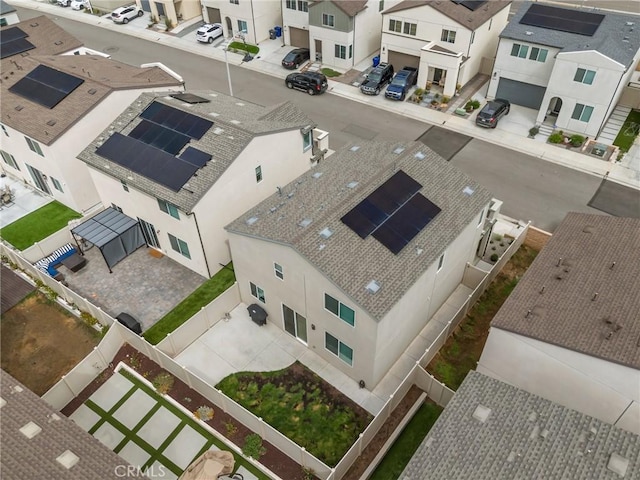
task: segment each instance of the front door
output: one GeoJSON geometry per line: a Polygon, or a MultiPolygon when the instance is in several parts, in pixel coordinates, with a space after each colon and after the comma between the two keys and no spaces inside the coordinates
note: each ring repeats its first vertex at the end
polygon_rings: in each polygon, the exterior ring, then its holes
{"type": "Polygon", "coordinates": [[[37,169],[26,164],[28,170],[37,188],[42,191],[50,195],[51,195],[51,191],[48,186],[45,178],[44,174],[37,169]]]}
{"type": "Polygon", "coordinates": [[[314,43],[315,43],[315,60],[319,62],[322,62],[322,41],[316,39],[314,43]]]}
{"type": "Polygon", "coordinates": [[[138,217],[138,220],[140,224],[142,229],[143,235],[148,245],[155,248],[160,249],[159,241],[156,234],[155,227],[151,224],[143,220],[138,217]]]}
{"type": "Polygon", "coordinates": [[[232,37],[233,35],[233,31],[231,19],[228,17],[225,18],[225,19],[227,30],[227,35],[228,37],[232,37]]]}
{"type": "Polygon", "coordinates": [[[296,312],[287,306],[283,304],[283,311],[284,327],[287,332],[305,344],[307,343],[307,339],[306,318],[296,312]]]}
{"type": "Polygon", "coordinates": [[[434,73],[433,82],[434,84],[438,84],[442,79],[444,71],[444,70],[438,68],[434,68],[434,73]]]}

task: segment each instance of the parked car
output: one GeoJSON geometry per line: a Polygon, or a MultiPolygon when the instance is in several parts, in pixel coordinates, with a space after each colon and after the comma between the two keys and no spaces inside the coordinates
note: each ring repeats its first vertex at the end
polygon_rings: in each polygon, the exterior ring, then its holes
{"type": "Polygon", "coordinates": [[[394,70],[392,65],[387,63],[381,63],[374,68],[360,86],[361,93],[372,95],[378,95],[384,86],[391,81],[394,74],[394,70]]]}
{"type": "Polygon", "coordinates": [[[126,6],[118,8],[111,13],[111,18],[115,23],[119,23],[126,24],[131,20],[137,17],[141,17],[144,12],[135,5],[126,6]]]}
{"type": "Polygon", "coordinates": [[[219,23],[214,23],[210,24],[205,24],[196,31],[196,37],[197,41],[204,43],[211,43],[217,38],[221,37],[223,34],[223,26],[219,23]]]}
{"type": "Polygon", "coordinates": [[[87,0],[72,0],[71,3],[71,8],[74,10],[81,10],[87,7],[87,0]]]}
{"type": "Polygon", "coordinates": [[[299,48],[293,50],[286,55],[282,61],[282,66],[287,69],[296,69],[302,64],[310,59],[310,50],[307,48],[299,48]]]}
{"type": "Polygon", "coordinates": [[[71,3],[72,0],[57,0],[57,5],[60,6],[65,7],[69,7],[71,3]]]}
{"type": "Polygon", "coordinates": [[[501,117],[508,114],[510,110],[510,101],[503,99],[495,99],[488,102],[479,112],[476,117],[476,125],[487,128],[495,128],[497,125],[501,117]]]}
{"type": "Polygon", "coordinates": [[[410,88],[417,83],[418,70],[415,68],[406,66],[397,73],[391,82],[387,87],[385,93],[385,97],[397,100],[404,101],[407,93],[410,88]]]}
{"type": "Polygon", "coordinates": [[[293,73],[288,75],[285,80],[286,86],[291,89],[295,88],[299,90],[305,91],[310,95],[320,94],[326,91],[328,84],[326,76],[323,74],[315,72],[302,72],[298,73],[293,73]]]}
{"type": "Polygon", "coordinates": [[[136,334],[141,335],[142,331],[140,323],[132,316],[128,313],[122,312],[116,318],[117,321],[123,325],[136,334]]]}

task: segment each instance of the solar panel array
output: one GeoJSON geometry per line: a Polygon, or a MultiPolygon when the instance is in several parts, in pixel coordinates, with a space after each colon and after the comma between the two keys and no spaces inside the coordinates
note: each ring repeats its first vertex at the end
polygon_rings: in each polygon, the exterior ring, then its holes
{"type": "Polygon", "coordinates": [[[208,120],[158,102],[152,102],[140,115],[140,117],[167,128],[188,136],[194,139],[200,139],[214,123],[208,120]]]}
{"type": "Polygon", "coordinates": [[[44,65],[39,65],[24,77],[8,89],[12,92],[19,95],[33,102],[50,109],[54,108],[55,106],[83,83],[84,79],[59,71],[44,65]]]}
{"type": "Polygon", "coordinates": [[[451,0],[455,3],[463,6],[468,9],[472,11],[476,10],[486,3],[487,3],[488,0],[451,0]]]}
{"type": "Polygon", "coordinates": [[[404,172],[400,170],[341,218],[342,222],[364,239],[371,235],[375,238],[394,254],[398,253],[442,210],[418,192],[423,186],[404,172]]]}
{"type": "Polygon", "coordinates": [[[170,98],[171,97],[189,104],[205,103],[209,103],[211,100],[196,95],[191,93],[176,93],[174,94],[170,94],[170,98]]]}
{"type": "Polygon", "coordinates": [[[12,27],[1,31],[0,40],[0,58],[3,59],[35,48],[35,46],[26,39],[28,36],[25,32],[18,27],[12,27]]]}
{"type": "Polygon", "coordinates": [[[146,120],[142,120],[129,134],[130,137],[137,139],[149,145],[151,145],[175,156],[191,139],[187,136],[173,130],[164,127],[155,123],[150,122],[146,120]]]}
{"type": "Polygon", "coordinates": [[[566,9],[558,8],[553,6],[537,4],[532,4],[522,18],[519,23],[524,25],[528,25],[587,36],[593,36],[606,15],[572,9],[569,13],[566,9]]]}

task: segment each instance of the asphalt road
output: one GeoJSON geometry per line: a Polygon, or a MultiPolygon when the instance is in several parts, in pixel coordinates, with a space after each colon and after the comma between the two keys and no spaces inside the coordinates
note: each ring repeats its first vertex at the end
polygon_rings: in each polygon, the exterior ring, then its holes
{"type": "MultiPolygon", "coordinates": [[[[531,220],[537,227],[550,231],[554,230],[568,211],[603,213],[586,205],[598,189],[601,179],[530,156],[474,139],[469,142],[449,161],[488,188],[495,196],[504,202],[503,213],[521,220],[531,220]]],[[[311,97],[300,92],[287,90],[281,80],[250,70],[231,66],[234,96],[265,106],[288,100],[297,104],[323,129],[330,132],[330,147],[335,150],[348,143],[368,140],[372,138],[403,141],[419,139],[431,125],[329,94],[311,97]]],[[[63,18],[53,17],[59,25],[84,42],[85,46],[108,53],[116,60],[135,65],[157,61],[161,61],[182,76],[188,89],[211,89],[228,93],[226,71],[224,63],[126,35],[114,35],[113,32],[63,18]]],[[[18,8],[19,17],[24,20],[40,14],[39,12],[18,8]]],[[[447,141],[440,134],[439,141],[447,141]]]]}

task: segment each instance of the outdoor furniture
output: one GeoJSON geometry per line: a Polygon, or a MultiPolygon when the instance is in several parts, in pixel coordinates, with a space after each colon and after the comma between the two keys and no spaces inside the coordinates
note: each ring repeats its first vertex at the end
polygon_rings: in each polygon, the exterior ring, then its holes
{"type": "Polygon", "coordinates": [[[73,272],[76,272],[83,268],[86,264],[86,259],[82,256],[77,253],[73,253],[73,254],[60,260],[63,265],[73,272]]]}
{"type": "Polygon", "coordinates": [[[57,249],[53,253],[42,259],[34,263],[34,266],[43,272],[48,274],[52,277],[56,279],[64,278],[55,267],[61,264],[63,260],[75,254],[79,256],[76,249],[72,245],[68,243],[57,249]]]}
{"type": "Polygon", "coordinates": [[[192,463],[183,473],[178,480],[216,480],[221,476],[228,475],[232,473],[235,464],[235,460],[233,454],[227,451],[207,451],[192,463]]]}
{"type": "Polygon", "coordinates": [[[14,196],[12,191],[10,187],[8,185],[0,189],[0,202],[2,206],[8,206],[12,204],[13,204],[13,200],[14,196]]]}

